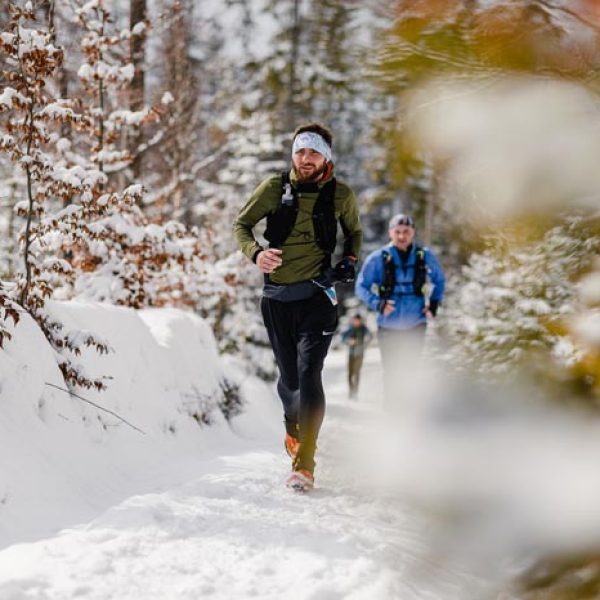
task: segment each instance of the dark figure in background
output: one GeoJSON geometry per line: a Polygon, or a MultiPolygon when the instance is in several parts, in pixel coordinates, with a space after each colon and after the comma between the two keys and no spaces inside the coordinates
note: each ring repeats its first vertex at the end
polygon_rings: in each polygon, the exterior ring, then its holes
{"type": "Polygon", "coordinates": [[[348,369],[349,397],[352,399],[356,398],[358,394],[359,383],[364,354],[366,347],[372,338],[372,334],[364,323],[361,314],[355,314],[352,318],[350,326],[342,333],[342,342],[349,346],[348,359],[348,369]]]}
{"type": "Polygon", "coordinates": [[[311,490],[314,480],[316,442],[325,412],[325,399],[321,375],[324,361],[337,326],[337,300],[333,281],[353,281],[362,239],[362,233],[355,196],[351,189],[333,176],[332,135],[328,129],[315,122],[296,129],[293,138],[291,171],[267,178],[257,187],[237,217],[234,228],[240,249],[265,275],[261,310],[280,374],[277,387],[283,405],[286,431],[285,447],[293,462],[288,486],[301,491],[311,490]],[[343,258],[332,269],[331,260],[335,249],[338,222],[344,235],[343,258]],[[258,244],[252,232],[253,227],[265,217],[268,224],[264,235],[270,246],[265,249],[258,244]]]}

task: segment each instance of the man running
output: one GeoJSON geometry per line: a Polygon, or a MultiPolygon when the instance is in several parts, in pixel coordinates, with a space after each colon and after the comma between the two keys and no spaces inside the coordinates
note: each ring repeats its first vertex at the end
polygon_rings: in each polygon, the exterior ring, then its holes
{"type": "Polygon", "coordinates": [[[236,219],[234,230],[240,249],[265,275],[261,306],[262,315],[274,353],[279,372],[277,387],[283,406],[286,433],[285,447],[292,460],[292,471],[287,484],[296,490],[307,491],[313,487],[314,479],[316,443],[325,412],[325,399],[321,375],[324,361],[337,326],[337,300],[333,281],[353,281],[362,239],[362,233],[355,196],[349,187],[333,176],[332,133],[325,127],[315,122],[297,128],[293,137],[291,171],[267,178],[256,188],[236,219]],[[331,260],[335,249],[338,222],[343,233],[344,243],[341,260],[332,269],[331,260]],[[267,224],[264,236],[270,245],[264,249],[257,241],[251,229],[265,217],[267,224]]]}

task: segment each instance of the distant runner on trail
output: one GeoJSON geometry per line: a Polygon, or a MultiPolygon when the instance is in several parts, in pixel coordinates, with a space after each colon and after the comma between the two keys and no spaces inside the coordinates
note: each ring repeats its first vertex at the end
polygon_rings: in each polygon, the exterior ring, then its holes
{"type": "Polygon", "coordinates": [[[438,260],[429,248],[419,246],[414,242],[416,230],[413,218],[403,214],[396,214],[389,222],[389,244],[371,253],[365,261],[355,285],[356,295],[372,310],[377,311],[378,338],[384,373],[385,403],[388,408],[394,408],[401,393],[407,393],[407,381],[414,377],[413,368],[418,364],[422,349],[428,319],[434,318],[444,295],[445,278],[438,260]],[[430,295],[426,289],[427,285],[434,285],[430,295]]]}
{"type": "Polygon", "coordinates": [[[325,411],[325,399],[321,376],[323,364],[338,323],[335,281],[353,282],[362,240],[362,231],[355,196],[352,190],[333,176],[332,147],[332,133],[325,127],[315,122],[297,128],[293,137],[291,170],[268,178],[256,188],[235,221],[234,232],[241,251],[265,274],[261,311],[279,370],[277,389],[283,405],[286,432],[285,447],[293,462],[288,486],[301,491],[313,488],[316,444],[325,411]],[[344,234],[342,259],[332,269],[331,262],[335,248],[338,222],[344,234]],[[265,217],[267,225],[264,236],[269,243],[268,249],[261,247],[254,237],[252,228],[265,217]]]}
{"type": "Polygon", "coordinates": [[[357,313],[352,317],[351,322],[342,335],[342,342],[348,346],[348,374],[349,396],[352,400],[357,397],[361,371],[365,350],[372,338],[372,334],[363,321],[361,314],[357,313]]]}

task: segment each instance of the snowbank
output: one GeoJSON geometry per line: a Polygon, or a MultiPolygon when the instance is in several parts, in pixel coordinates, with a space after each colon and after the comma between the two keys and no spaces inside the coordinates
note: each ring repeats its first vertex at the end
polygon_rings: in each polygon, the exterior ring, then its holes
{"type": "Polygon", "coordinates": [[[243,436],[260,436],[279,426],[278,407],[269,387],[244,373],[242,366],[220,360],[211,330],[203,320],[193,314],[173,309],[151,309],[140,311],[92,303],[70,302],[49,304],[52,313],[71,330],[88,330],[107,340],[114,351],[102,357],[90,348],[78,359],[89,374],[110,376],[107,391],[79,390],[80,399],[68,394],[53,352],[36,324],[26,314],[14,331],[14,338],[0,352],[0,455],[4,457],[0,478],[0,547],[18,541],[31,540],[96,515],[101,510],[130,495],[185,481],[194,471],[198,460],[240,443],[243,436]],[[240,418],[227,422],[222,409],[230,407],[231,396],[240,395],[247,409],[240,418]],[[120,417],[86,403],[83,399],[96,403],[120,417]]]}

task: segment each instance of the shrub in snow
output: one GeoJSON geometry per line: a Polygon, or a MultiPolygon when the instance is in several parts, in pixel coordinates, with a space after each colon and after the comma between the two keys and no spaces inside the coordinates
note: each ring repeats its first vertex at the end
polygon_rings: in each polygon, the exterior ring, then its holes
{"type": "Polygon", "coordinates": [[[227,420],[229,420],[237,415],[241,413],[242,401],[240,394],[240,387],[236,384],[226,378],[221,381],[222,397],[218,403],[220,409],[227,420]]]}
{"type": "Polygon", "coordinates": [[[566,315],[574,313],[577,287],[576,280],[585,268],[589,267],[600,249],[600,240],[594,233],[593,222],[583,217],[570,217],[563,224],[550,228],[540,239],[524,242],[515,233],[497,234],[488,238],[486,251],[473,255],[461,275],[452,281],[443,320],[443,328],[451,342],[450,360],[459,368],[473,369],[487,374],[508,372],[521,361],[530,350],[541,349],[552,351],[565,363],[575,358],[575,351],[556,326],[566,315]]]}
{"type": "Polygon", "coordinates": [[[9,318],[10,318],[15,326],[19,321],[20,315],[20,307],[12,299],[9,293],[0,281],[0,348],[2,348],[4,344],[4,340],[11,340],[12,335],[7,326],[9,318]]]}
{"type": "Polygon", "coordinates": [[[100,194],[100,189],[91,190],[90,201],[83,200],[78,210],[72,212],[71,227],[61,241],[61,251],[68,255],[72,271],[63,280],[71,285],[76,296],[138,308],[145,306],[160,306],[168,304],[192,305],[198,292],[190,288],[193,281],[205,279],[207,271],[199,235],[175,221],[159,224],[150,223],[139,207],[142,196],[141,186],[131,186],[121,193],[100,194]]]}
{"type": "Polygon", "coordinates": [[[202,315],[211,323],[221,351],[236,354],[244,358],[258,376],[267,380],[274,380],[276,373],[272,350],[262,320],[258,304],[258,292],[263,282],[263,277],[259,270],[240,252],[236,252],[223,259],[216,262],[214,268],[219,279],[225,283],[220,295],[204,298],[198,307],[202,315]]]}

